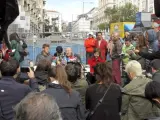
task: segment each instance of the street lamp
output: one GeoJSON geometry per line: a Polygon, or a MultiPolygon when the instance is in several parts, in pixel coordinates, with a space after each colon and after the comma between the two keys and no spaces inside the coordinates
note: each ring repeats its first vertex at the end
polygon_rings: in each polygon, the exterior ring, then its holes
{"type": "Polygon", "coordinates": [[[34,33],[33,38],[33,62],[35,59],[35,45],[37,41],[37,37],[34,33]]]}
{"type": "Polygon", "coordinates": [[[85,6],[85,4],[88,4],[86,3],[90,4],[94,4],[94,2],[84,2],[83,0],[83,12],[82,10],[83,13],[81,14],[84,14],[85,6]]]}

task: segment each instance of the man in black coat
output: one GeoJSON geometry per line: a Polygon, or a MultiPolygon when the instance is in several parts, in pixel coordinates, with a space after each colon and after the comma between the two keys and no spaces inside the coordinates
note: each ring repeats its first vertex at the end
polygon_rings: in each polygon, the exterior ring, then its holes
{"type": "MultiPolygon", "coordinates": [[[[0,81],[0,120],[13,120],[14,116],[14,112],[13,110],[14,106],[18,103],[30,92],[31,92],[31,88],[28,86],[23,84],[17,83],[13,77],[19,70],[19,63],[17,61],[13,60],[8,60],[10,61],[3,61],[0,65],[0,70],[2,75],[2,79],[0,81]]],[[[34,73],[30,71],[28,74],[30,81],[35,81],[31,79],[35,78],[34,77],[34,73]]]]}
{"type": "Polygon", "coordinates": [[[151,64],[153,76],[152,75],[152,80],[155,81],[159,82],[160,84],[160,59],[156,59],[152,61],[151,64]]]}

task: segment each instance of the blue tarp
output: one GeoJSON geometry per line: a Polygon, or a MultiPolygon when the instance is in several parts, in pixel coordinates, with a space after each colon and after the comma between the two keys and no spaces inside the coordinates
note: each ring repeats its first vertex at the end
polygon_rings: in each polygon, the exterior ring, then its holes
{"type": "Polygon", "coordinates": [[[125,31],[130,31],[134,28],[134,24],[125,24],[124,27],[125,31]]]}

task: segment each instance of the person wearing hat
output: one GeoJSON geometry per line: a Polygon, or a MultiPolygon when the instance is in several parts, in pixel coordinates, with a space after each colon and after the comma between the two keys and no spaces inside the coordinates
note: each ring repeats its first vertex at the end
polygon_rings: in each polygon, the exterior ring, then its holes
{"type": "Polygon", "coordinates": [[[85,49],[86,47],[86,64],[88,62],[88,58],[89,59],[93,56],[93,52],[95,47],[95,40],[93,36],[93,32],[91,32],[87,35],[89,36],[86,40],[85,38],[84,45],[85,49]]]}
{"type": "Polygon", "coordinates": [[[156,59],[152,61],[151,64],[153,76],[152,75],[152,80],[155,81],[159,82],[160,84],[160,59],[156,59]]]}

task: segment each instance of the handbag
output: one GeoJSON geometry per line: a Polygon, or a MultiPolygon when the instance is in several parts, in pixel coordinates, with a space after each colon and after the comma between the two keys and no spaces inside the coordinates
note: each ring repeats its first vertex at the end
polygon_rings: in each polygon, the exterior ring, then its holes
{"type": "Polygon", "coordinates": [[[94,114],[98,107],[100,106],[104,99],[109,90],[112,85],[112,83],[111,83],[106,91],[103,96],[98,102],[92,111],[88,110],[86,113],[86,120],[90,120],[91,118],[94,114]]]}

